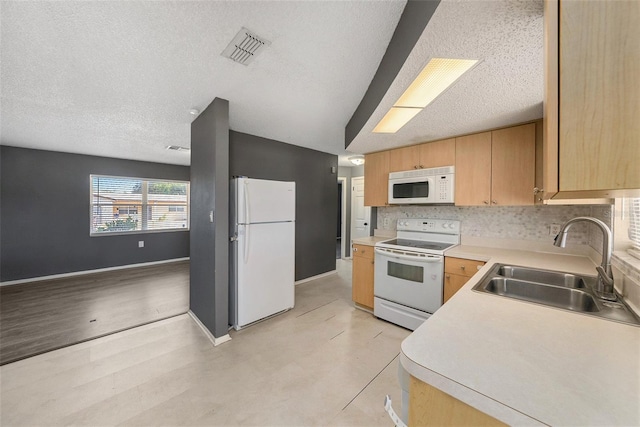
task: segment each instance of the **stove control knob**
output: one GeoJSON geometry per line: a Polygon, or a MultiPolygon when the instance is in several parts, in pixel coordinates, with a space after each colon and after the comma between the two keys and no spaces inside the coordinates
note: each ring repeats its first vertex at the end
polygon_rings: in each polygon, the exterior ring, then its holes
{"type": "Polygon", "coordinates": [[[443,222],[442,227],[446,229],[447,228],[449,228],[450,224],[448,223],[444,223],[443,222]]]}

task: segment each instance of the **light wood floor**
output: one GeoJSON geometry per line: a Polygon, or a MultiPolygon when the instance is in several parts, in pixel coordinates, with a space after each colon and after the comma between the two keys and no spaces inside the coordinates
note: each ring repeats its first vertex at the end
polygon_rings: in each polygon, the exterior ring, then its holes
{"type": "Polygon", "coordinates": [[[296,286],[296,307],[291,311],[237,332],[231,331],[232,341],[214,347],[188,315],[182,315],[29,358],[0,367],[0,425],[5,426],[96,425],[123,425],[130,426],[259,425],[392,426],[383,408],[384,394],[390,394],[398,411],[401,396],[397,374],[400,343],[410,332],[352,307],[350,286],[351,262],[338,260],[338,274],[296,286]]]}
{"type": "Polygon", "coordinates": [[[0,287],[0,365],[40,353],[187,312],[189,305],[189,262],[185,261],[151,266],[6,286],[0,287]]]}

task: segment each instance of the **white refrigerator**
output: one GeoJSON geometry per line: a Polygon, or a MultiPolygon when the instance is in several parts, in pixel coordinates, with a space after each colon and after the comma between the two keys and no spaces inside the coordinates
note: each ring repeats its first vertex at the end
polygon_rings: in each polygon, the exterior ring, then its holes
{"type": "Polygon", "coordinates": [[[257,321],[292,308],[294,303],[295,247],[295,182],[273,181],[240,177],[231,180],[231,242],[230,324],[237,330],[257,321]]]}

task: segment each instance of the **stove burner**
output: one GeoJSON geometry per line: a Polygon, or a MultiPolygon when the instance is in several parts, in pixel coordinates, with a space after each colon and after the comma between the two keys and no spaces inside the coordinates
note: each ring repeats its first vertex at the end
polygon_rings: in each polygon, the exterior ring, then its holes
{"type": "Polygon", "coordinates": [[[454,246],[450,243],[442,243],[425,241],[406,239],[400,238],[383,242],[387,245],[390,245],[402,247],[407,247],[428,250],[443,251],[452,246],[454,246]]]}

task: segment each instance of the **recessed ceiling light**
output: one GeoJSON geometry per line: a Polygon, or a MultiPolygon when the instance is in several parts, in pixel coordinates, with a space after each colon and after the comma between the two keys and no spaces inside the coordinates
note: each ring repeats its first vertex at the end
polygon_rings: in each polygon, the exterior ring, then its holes
{"type": "Polygon", "coordinates": [[[467,71],[474,67],[478,62],[478,60],[455,59],[439,58],[433,58],[429,62],[394,105],[394,107],[417,107],[424,108],[428,105],[448,88],[460,77],[467,71]]]}
{"type": "Polygon", "coordinates": [[[372,131],[376,133],[395,133],[423,109],[445,91],[466,72],[473,68],[480,60],[432,58],[389,111],[372,131]]]}
{"type": "Polygon", "coordinates": [[[419,108],[404,108],[392,107],[372,131],[375,133],[395,133],[423,109],[419,108]]]}

